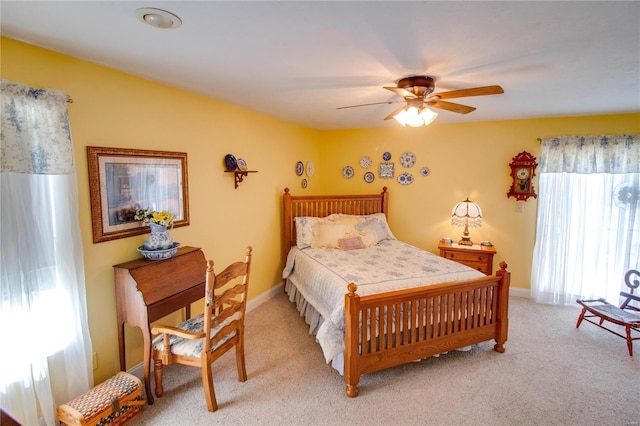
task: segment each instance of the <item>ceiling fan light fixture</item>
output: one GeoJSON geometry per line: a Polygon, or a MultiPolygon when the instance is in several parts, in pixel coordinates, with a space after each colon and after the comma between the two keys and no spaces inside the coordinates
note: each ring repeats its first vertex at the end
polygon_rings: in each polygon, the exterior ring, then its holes
{"type": "Polygon", "coordinates": [[[179,27],[182,23],[181,19],[173,13],[161,9],[153,8],[141,8],[136,10],[136,16],[140,21],[157,28],[164,29],[175,28],[179,27]]]}
{"type": "Polygon", "coordinates": [[[420,111],[417,107],[412,106],[404,108],[392,118],[399,122],[402,126],[406,126],[407,124],[412,127],[419,127],[424,125],[428,125],[435,120],[438,114],[428,108],[424,108],[420,111]]]}
{"type": "Polygon", "coordinates": [[[438,115],[439,114],[430,109],[425,107],[420,114],[420,116],[422,119],[424,123],[424,125],[428,125],[432,123],[437,117],[438,115]]]}

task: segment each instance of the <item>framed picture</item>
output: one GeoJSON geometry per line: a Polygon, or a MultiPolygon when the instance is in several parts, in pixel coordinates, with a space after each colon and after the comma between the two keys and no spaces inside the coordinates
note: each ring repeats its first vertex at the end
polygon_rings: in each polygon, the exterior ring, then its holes
{"type": "Polygon", "coordinates": [[[187,171],[187,154],[180,152],[158,151],[87,146],[87,153],[93,237],[93,242],[97,243],[141,234],[149,232],[149,228],[135,219],[136,209],[152,209],[156,211],[168,211],[174,215],[174,227],[189,225],[189,213],[187,171]]]}

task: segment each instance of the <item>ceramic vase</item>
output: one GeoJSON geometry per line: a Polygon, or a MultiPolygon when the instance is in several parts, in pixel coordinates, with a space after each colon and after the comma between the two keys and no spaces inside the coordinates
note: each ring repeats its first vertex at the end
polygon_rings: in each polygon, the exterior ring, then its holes
{"type": "Polygon", "coordinates": [[[170,235],[170,230],[165,226],[153,223],[149,224],[151,232],[149,237],[144,244],[144,248],[147,250],[164,250],[172,248],[174,242],[170,235]]]}

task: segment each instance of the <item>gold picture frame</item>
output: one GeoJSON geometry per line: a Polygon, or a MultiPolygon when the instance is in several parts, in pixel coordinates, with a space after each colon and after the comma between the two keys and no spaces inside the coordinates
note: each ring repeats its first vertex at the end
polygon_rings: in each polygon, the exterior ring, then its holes
{"type": "Polygon", "coordinates": [[[174,228],[189,225],[189,212],[187,166],[187,154],[183,152],[160,151],[87,146],[87,153],[93,241],[97,243],[147,233],[150,229],[134,218],[136,209],[140,208],[144,209],[151,208],[157,211],[170,211],[174,216],[174,228]]]}

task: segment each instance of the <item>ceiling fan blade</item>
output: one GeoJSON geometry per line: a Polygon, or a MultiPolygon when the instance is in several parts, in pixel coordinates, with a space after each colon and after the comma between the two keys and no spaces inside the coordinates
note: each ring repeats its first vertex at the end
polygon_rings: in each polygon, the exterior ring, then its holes
{"type": "Polygon", "coordinates": [[[460,104],[438,100],[427,101],[428,106],[462,114],[467,114],[475,110],[476,108],[460,104]]]}
{"type": "Polygon", "coordinates": [[[491,86],[487,86],[467,89],[456,90],[452,91],[436,93],[431,96],[438,97],[441,99],[447,99],[463,97],[479,96],[499,94],[505,93],[501,86],[496,85],[491,86]]]}
{"type": "Polygon", "coordinates": [[[398,114],[401,110],[405,108],[405,106],[400,106],[402,107],[399,107],[390,114],[384,118],[384,120],[388,120],[394,118],[394,116],[398,114]]]}
{"type": "Polygon", "coordinates": [[[411,92],[403,88],[395,87],[383,87],[383,88],[391,91],[405,98],[417,98],[418,96],[411,92]]]}
{"type": "Polygon", "coordinates": [[[397,101],[392,101],[380,102],[363,104],[347,106],[339,107],[336,108],[337,110],[357,107],[387,104],[393,104],[401,102],[405,102],[402,100],[395,100],[397,101]]]}

